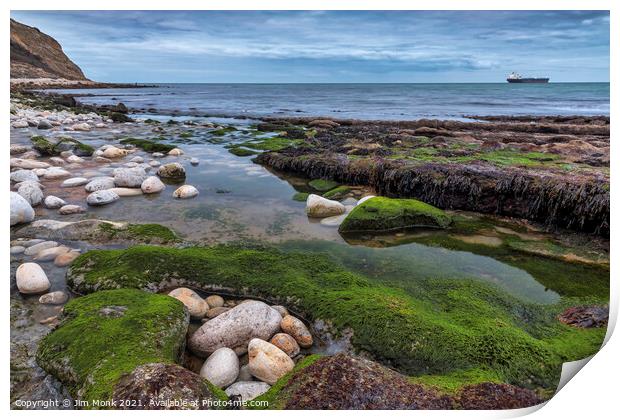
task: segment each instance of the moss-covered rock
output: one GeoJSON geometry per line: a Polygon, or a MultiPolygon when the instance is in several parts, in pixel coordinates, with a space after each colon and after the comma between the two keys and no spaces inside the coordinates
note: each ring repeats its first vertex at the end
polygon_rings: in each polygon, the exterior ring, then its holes
{"type": "MultiPolygon", "coordinates": [[[[337,182],[329,180],[319,179],[314,179],[316,180],[311,180],[308,184],[310,187],[317,191],[322,192],[326,192],[335,189],[339,185],[337,182]]],[[[330,197],[325,197],[328,198],[330,197]]]]}
{"type": "Polygon", "coordinates": [[[38,364],[61,381],[75,398],[88,401],[98,400],[105,401],[112,399],[114,388],[122,376],[131,373],[136,367],[149,363],[178,363],[184,347],[189,318],[183,303],[171,297],[130,289],[100,291],[71,301],[64,308],[64,315],[59,326],[42,340],[39,346],[36,359],[38,364]]]}
{"type": "Polygon", "coordinates": [[[119,112],[109,112],[108,114],[108,118],[112,120],[114,122],[123,122],[121,123],[128,122],[133,122],[134,120],[126,115],[126,114],[119,112]]]}
{"type": "Polygon", "coordinates": [[[122,377],[115,387],[113,399],[118,409],[135,409],[158,410],[169,409],[176,410],[222,408],[218,401],[227,401],[228,397],[222,390],[209,383],[197,374],[175,364],[155,363],[149,363],[138,367],[129,374],[122,377]]]}
{"type": "Polygon", "coordinates": [[[333,356],[307,358],[298,363],[295,370],[279,381],[266,393],[255,400],[269,401],[269,409],[317,409],[321,410],[334,409],[354,410],[361,409],[449,409],[454,408],[454,400],[450,397],[441,395],[431,388],[409,382],[406,377],[371,361],[340,354],[333,356]]]}
{"type": "Polygon", "coordinates": [[[91,156],[95,149],[92,147],[77,140],[65,137],[60,138],[55,144],[51,142],[42,136],[33,136],[31,140],[33,144],[33,148],[43,155],[46,156],[58,156],[62,151],[69,150],[73,151],[77,156],[91,156]]]}
{"type": "Polygon", "coordinates": [[[140,148],[145,151],[151,153],[156,152],[167,153],[176,147],[172,145],[151,140],[132,138],[128,138],[120,141],[121,144],[129,144],[140,148]]]}
{"type": "Polygon", "coordinates": [[[256,155],[257,153],[256,151],[250,150],[243,147],[232,147],[228,148],[228,151],[233,154],[240,157],[256,155]]]}
{"type": "Polygon", "coordinates": [[[323,197],[329,199],[334,200],[338,200],[344,198],[344,196],[351,192],[351,187],[347,186],[338,186],[338,187],[331,189],[323,194],[323,197]]]}
{"type": "Polygon", "coordinates": [[[27,237],[36,237],[51,240],[74,240],[79,241],[86,240],[92,242],[111,242],[161,244],[166,244],[178,241],[179,237],[170,228],[157,224],[131,224],[94,219],[90,219],[74,222],[66,222],[44,219],[40,219],[19,229],[19,233],[27,237]]]}
{"type": "Polygon", "coordinates": [[[296,201],[302,202],[306,202],[307,199],[309,195],[309,193],[305,192],[298,192],[293,195],[292,199],[296,201]]]}
{"type": "Polygon", "coordinates": [[[412,199],[395,199],[384,197],[373,197],[355,207],[348,215],[340,226],[339,231],[344,233],[349,232],[372,231],[386,231],[417,227],[447,228],[451,223],[451,217],[441,210],[428,204],[412,199]]]}
{"type": "Polygon", "coordinates": [[[520,385],[553,387],[557,384],[562,362],[586,357],[597,351],[605,334],[605,328],[578,330],[561,324],[555,317],[562,308],[525,303],[492,286],[465,280],[438,279],[423,296],[411,295],[399,288],[386,286],[341,266],[324,254],[287,252],[279,252],[272,249],[249,249],[232,246],[176,249],[159,247],[140,246],[123,250],[93,251],[84,254],[74,261],[67,275],[67,281],[70,287],[80,292],[123,287],[131,287],[149,290],[183,286],[248,296],[259,296],[292,309],[308,319],[328,321],[337,335],[352,330],[351,344],[353,348],[405,373],[413,375],[446,375],[452,372],[483,368],[493,377],[520,385]]]}

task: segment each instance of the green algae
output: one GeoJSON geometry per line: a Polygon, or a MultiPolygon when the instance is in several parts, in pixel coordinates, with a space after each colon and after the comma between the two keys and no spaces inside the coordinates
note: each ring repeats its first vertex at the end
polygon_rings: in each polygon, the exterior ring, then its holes
{"type": "Polygon", "coordinates": [[[374,231],[385,231],[415,227],[428,227],[447,228],[451,222],[451,217],[442,210],[417,200],[411,199],[393,199],[385,197],[374,197],[355,207],[347,216],[339,228],[339,232],[374,231]]]}
{"type": "Polygon", "coordinates": [[[168,243],[178,241],[179,237],[170,229],[164,226],[157,224],[129,224],[121,228],[109,223],[101,223],[98,227],[97,231],[93,232],[92,236],[100,240],[112,240],[116,239],[129,240],[148,244],[153,243],[168,243]]]}
{"type": "Polygon", "coordinates": [[[281,137],[271,137],[265,138],[251,140],[241,143],[236,146],[238,146],[261,151],[279,151],[292,146],[298,146],[304,143],[304,139],[293,139],[281,137]]]}
{"type": "Polygon", "coordinates": [[[176,147],[175,146],[151,140],[132,138],[128,138],[120,141],[121,144],[129,144],[138,147],[147,152],[151,153],[156,152],[167,153],[176,147]]]}
{"type": "Polygon", "coordinates": [[[305,202],[306,202],[309,195],[309,193],[305,192],[298,192],[294,194],[292,198],[294,201],[305,202]]]}
{"type": "Polygon", "coordinates": [[[315,190],[321,192],[326,192],[332,190],[337,187],[338,187],[338,183],[334,181],[321,179],[316,179],[308,182],[308,185],[315,190]]]}
{"type": "Polygon", "coordinates": [[[42,340],[37,351],[36,359],[38,364],[65,384],[73,396],[88,401],[98,400],[105,401],[110,400],[115,386],[122,375],[131,373],[137,366],[155,362],[174,363],[179,362],[184,345],[189,318],[182,302],[168,296],[127,289],[95,292],[85,297],[72,300],[64,306],[64,316],[59,326],[42,340]]]}
{"type": "Polygon", "coordinates": [[[338,186],[338,187],[331,189],[323,194],[323,197],[329,199],[338,199],[342,198],[351,191],[351,187],[347,186],[338,186]]]}
{"type": "Polygon", "coordinates": [[[266,406],[258,405],[249,406],[250,409],[284,409],[286,403],[291,393],[295,391],[287,386],[290,380],[295,374],[319,360],[324,356],[316,354],[309,355],[298,361],[293,369],[281,378],[265,393],[257,397],[252,401],[263,401],[267,402],[266,406]]]}
{"type": "Polygon", "coordinates": [[[293,309],[309,319],[322,319],[330,322],[337,331],[353,330],[351,341],[354,348],[408,375],[448,375],[453,372],[484,368],[504,381],[528,387],[537,386],[551,388],[556,385],[563,362],[585,357],[597,352],[605,334],[605,328],[578,330],[559,323],[554,316],[574,301],[564,301],[557,305],[542,305],[522,302],[495,287],[475,281],[442,279],[430,280],[425,294],[412,294],[395,285],[385,285],[344,267],[326,255],[314,253],[281,252],[271,249],[250,249],[231,246],[177,249],[141,246],[123,250],[91,251],[74,260],[67,278],[69,286],[81,292],[122,287],[129,287],[153,290],[171,283],[211,290],[224,290],[247,296],[260,296],[293,309]]]}
{"type": "Polygon", "coordinates": [[[73,139],[65,137],[61,137],[59,141],[55,144],[46,139],[44,136],[32,136],[31,140],[33,144],[33,148],[43,155],[46,156],[58,156],[63,150],[61,147],[62,144],[71,144],[72,149],[79,155],[86,156],[92,155],[95,150],[93,147],[73,139]]]}
{"type": "Polygon", "coordinates": [[[237,156],[242,157],[256,155],[257,153],[258,152],[242,147],[231,147],[227,150],[231,153],[237,156]]]}
{"type": "Polygon", "coordinates": [[[210,131],[210,134],[220,137],[225,135],[230,132],[237,131],[237,128],[232,126],[227,126],[229,127],[226,127],[210,131]]]}

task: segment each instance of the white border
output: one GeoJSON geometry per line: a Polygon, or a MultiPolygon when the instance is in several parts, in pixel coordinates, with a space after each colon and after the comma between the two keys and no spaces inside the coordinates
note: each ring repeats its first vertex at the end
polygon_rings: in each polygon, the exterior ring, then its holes
{"type": "MultiPolygon", "coordinates": [[[[4,151],[8,146],[9,84],[9,43],[5,43],[9,36],[9,18],[11,9],[20,10],[189,10],[205,9],[220,10],[251,10],[255,9],[278,10],[516,10],[611,10],[611,112],[617,109],[618,92],[615,84],[620,67],[618,60],[618,43],[620,39],[620,2],[597,0],[523,0],[508,2],[485,0],[436,0],[432,2],[413,0],[407,1],[387,0],[377,1],[359,0],[355,1],[303,0],[293,1],[273,0],[252,1],[230,0],[223,2],[184,0],[156,4],[152,1],[120,0],[93,1],[57,0],[53,2],[38,0],[4,0],[2,13],[5,42],[1,44],[5,61],[3,90],[4,94],[3,115],[4,151]]],[[[476,419],[517,417],[530,413],[530,418],[537,419],[557,418],[568,419],[607,419],[618,414],[618,376],[620,372],[620,342],[616,335],[611,335],[614,326],[610,325],[607,337],[608,341],[602,350],[540,410],[532,409],[487,412],[477,411],[434,412],[430,411],[400,411],[387,413],[390,417],[435,419],[456,418],[476,419]]],[[[306,412],[274,411],[262,412],[248,411],[208,412],[124,412],[116,411],[113,415],[146,418],[167,418],[181,415],[185,418],[284,418],[341,417],[352,415],[363,418],[387,414],[369,411],[347,412],[306,412]]],[[[85,412],[22,412],[9,409],[9,298],[5,296],[4,301],[2,330],[8,342],[3,348],[3,399],[2,408],[15,417],[26,417],[43,415],[47,418],[73,418],[86,416],[85,412]]],[[[615,326],[618,310],[617,268],[612,264],[611,312],[610,319],[615,326]]],[[[616,261],[615,235],[618,231],[616,223],[617,219],[612,211],[611,226],[612,249],[611,260],[616,261]]],[[[9,238],[8,201],[4,199],[1,204],[6,221],[1,226],[4,238],[9,238]]],[[[9,265],[8,247],[5,243],[5,250],[2,254],[5,270],[5,291],[8,291],[9,265]]],[[[8,153],[0,153],[0,158],[4,171],[8,173],[8,153]]],[[[617,148],[614,144],[611,155],[612,169],[618,160],[617,148]]],[[[611,138],[620,140],[620,130],[612,124],[611,138]]],[[[94,412],[87,414],[94,417],[109,416],[110,412],[94,412]]],[[[612,193],[612,208],[617,207],[617,200],[612,193]]]]}

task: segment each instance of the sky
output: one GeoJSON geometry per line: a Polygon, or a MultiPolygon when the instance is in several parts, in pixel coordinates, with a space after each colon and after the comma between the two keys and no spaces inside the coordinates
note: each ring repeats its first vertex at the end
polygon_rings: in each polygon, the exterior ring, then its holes
{"type": "Polygon", "coordinates": [[[389,83],[502,82],[513,70],[527,76],[549,76],[552,82],[593,81],[609,82],[609,13],[605,11],[85,11],[11,11],[11,17],[25,24],[36,27],[55,38],[70,58],[93,80],[111,82],[254,83],[389,83]]]}

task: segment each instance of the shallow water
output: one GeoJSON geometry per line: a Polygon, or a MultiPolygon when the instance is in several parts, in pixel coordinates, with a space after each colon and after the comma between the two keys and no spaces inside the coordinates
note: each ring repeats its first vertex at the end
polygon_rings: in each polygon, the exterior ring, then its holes
{"type": "MultiPolygon", "coordinates": [[[[173,229],[186,239],[207,244],[244,241],[264,241],[276,244],[287,250],[327,252],[346,266],[387,284],[400,287],[415,293],[419,283],[427,279],[467,279],[494,285],[523,300],[547,304],[556,302],[561,296],[555,291],[547,288],[526,270],[486,255],[415,243],[406,243],[390,248],[377,247],[369,241],[350,244],[342,238],[335,227],[322,226],[318,220],[308,218],[305,214],[305,203],[292,200],[295,191],[311,191],[307,180],[273,172],[253,163],[250,157],[238,157],[228,152],[224,144],[212,144],[214,137],[207,128],[196,126],[164,126],[166,130],[166,142],[176,144],[186,152],[183,156],[156,158],[163,163],[180,161],[187,171],[186,183],[196,186],[200,192],[198,197],[188,200],[179,200],[171,197],[176,185],[169,185],[163,193],[122,198],[114,204],[98,207],[89,207],[85,205],[86,192],[83,187],[61,188],[58,180],[42,182],[46,187],[45,194],[57,195],[69,202],[86,206],[88,212],[79,215],[59,216],[56,211],[37,207],[37,217],[65,220],[78,220],[92,218],[139,223],[160,223],[173,229]],[[193,157],[200,159],[199,165],[193,167],[188,160],[193,157]],[[181,138],[178,134],[189,131],[194,135],[190,138],[181,138]]],[[[153,127],[145,124],[123,124],[111,131],[105,129],[84,133],[70,133],[73,137],[96,147],[125,137],[152,138],[158,135],[152,132],[153,127]]],[[[143,156],[146,162],[153,158],[147,153],[140,151],[127,158],[107,165],[87,164],[65,166],[75,176],[109,175],[115,167],[122,167],[133,156],[143,156]]],[[[215,121],[224,124],[233,122],[239,130],[222,137],[227,142],[239,142],[255,138],[249,125],[251,121],[227,120],[215,121]]],[[[36,129],[12,130],[12,142],[28,144],[30,136],[38,133],[36,129]]],[[[431,237],[442,233],[435,231],[424,231],[416,234],[431,237]]],[[[57,277],[63,282],[63,273],[52,270],[51,277],[57,277]]],[[[50,137],[63,133],[49,131],[40,133],[50,137]]],[[[170,117],[159,117],[163,122],[170,117]]]]}

